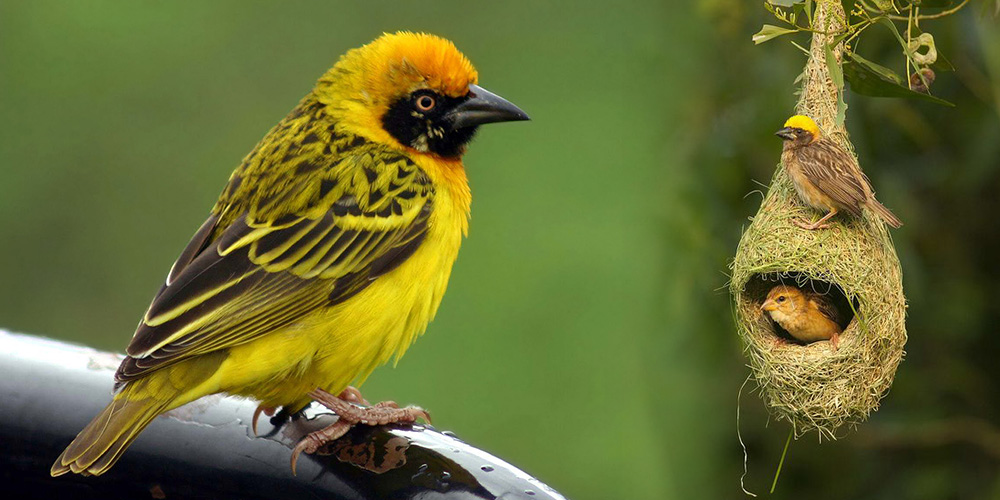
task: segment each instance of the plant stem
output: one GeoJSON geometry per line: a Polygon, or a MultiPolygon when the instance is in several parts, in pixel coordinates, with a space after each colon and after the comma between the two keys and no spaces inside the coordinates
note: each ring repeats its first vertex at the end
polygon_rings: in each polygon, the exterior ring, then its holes
{"type": "Polygon", "coordinates": [[[787,453],[792,436],[794,430],[790,429],[777,469],[773,480],[771,488],[769,493],[772,494],[774,493],[779,476],[787,453]]]}

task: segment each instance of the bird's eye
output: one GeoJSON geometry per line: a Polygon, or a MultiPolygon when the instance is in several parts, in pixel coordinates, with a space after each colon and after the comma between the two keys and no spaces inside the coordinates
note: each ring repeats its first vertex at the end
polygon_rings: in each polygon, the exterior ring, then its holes
{"type": "Polygon", "coordinates": [[[424,112],[429,111],[434,108],[436,104],[436,100],[432,96],[428,95],[421,95],[416,99],[415,104],[417,109],[424,112]]]}
{"type": "Polygon", "coordinates": [[[786,297],[784,296],[780,296],[777,298],[777,302],[781,303],[785,301],[786,299],[786,297]]]}

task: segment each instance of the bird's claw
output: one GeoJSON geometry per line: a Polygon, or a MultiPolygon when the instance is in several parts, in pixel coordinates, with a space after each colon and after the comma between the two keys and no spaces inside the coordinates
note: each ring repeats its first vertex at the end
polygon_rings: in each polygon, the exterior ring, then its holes
{"type": "Polygon", "coordinates": [[[268,416],[273,416],[275,412],[275,408],[266,407],[261,404],[255,410],[252,419],[252,430],[255,436],[258,435],[257,428],[257,424],[259,417],[262,413],[268,416]]]}
{"type": "Polygon", "coordinates": [[[415,423],[419,418],[431,424],[431,418],[428,412],[420,407],[410,406],[401,408],[394,401],[384,401],[370,406],[357,389],[350,387],[336,396],[320,389],[309,392],[309,396],[319,403],[336,413],[339,418],[333,424],[305,436],[292,450],[291,462],[292,472],[296,473],[297,460],[301,453],[313,454],[323,446],[343,436],[356,424],[373,426],[397,423],[415,423]]]}
{"type": "MultiPolygon", "coordinates": [[[[339,397],[322,390],[318,389],[308,393],[314,400],[336,413],[340,420],[345,420],[353,424],[358,423],[369,425],[384,425],[392,423],[412,423],[421,418],[430,424],[431,420],[429,413],[420,407],[410,406],[401,408],[394,401],[384,401],[371,406],[365,407],[359,405],[342,397],[344,392],[339,397]]],[[[353,394],[360,398],[363,404],[367,403],[354,388],[353,394]]]]}
{"type": "Polygon", "coordinates": [[[792,219],[792,223],[797,226],[803,229],[810,230],[825,229],[829,227],[829,223],[826,223],[821,221],[813,222],[808,222],[801,219],[795,218],[797,219],[792,219]]]}
{"type": "Polygon", "coordinates": [[[302,438],[292,450],[291,459],[291,469],[294,476],[296,473],[298,456],[303,452],[309,454],[313,454],[324,445],[341,437],[349,431],[353,424],[339,419],[336,422],[324,428],[309,434],[302,438]]]}

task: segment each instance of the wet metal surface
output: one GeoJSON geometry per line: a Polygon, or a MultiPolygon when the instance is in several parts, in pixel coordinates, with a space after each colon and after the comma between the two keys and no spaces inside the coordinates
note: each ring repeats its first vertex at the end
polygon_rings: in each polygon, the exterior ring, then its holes
{"type": "Polygon", "coordinates": [[[315,455],[300,456],[297,476],[292,475],[289,464],[291,449],[302,436],[335,420],[336,416],[315,404],[306,411],[306,417],[273,427],[265,416],[258,421],[259,438],[249,429],[255,402],[220,396],[209,396],[157,418],[140,436],[113,469],[102,477],[65,476],[53,479],[47,475],[51,463],[81,428],[110,401],[113,373],[119,358],[115,355],[51,340],[0,331],[0,481],[10,498],[174,498],[479,499],[564,499],[560,494],[511,465],[458,439],[453,433],[441,433],[428,426],[359,426],[315,455]]]}

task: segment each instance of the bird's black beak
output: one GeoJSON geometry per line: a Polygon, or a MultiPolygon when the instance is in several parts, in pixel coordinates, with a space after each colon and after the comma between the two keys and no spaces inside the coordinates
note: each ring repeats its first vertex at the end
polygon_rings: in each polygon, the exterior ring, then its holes
{"type": "Polygon", "coordinates": [[[795,140],[796,136],[793,128],[789,127],[785,127],[777,131],[775,135],[785,140],[795,140]]]}
{"type": "Polygon", "coordinates": [[[476,85],[472,84],[469,88],[468,98],[453,108],[448,114],[452,121],[452,128],[457,129],[491,123],[511,121],[521,121],[530,119],[526,113],[511,102],[476,85]]]}

